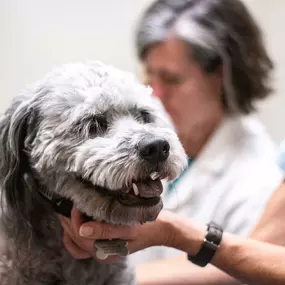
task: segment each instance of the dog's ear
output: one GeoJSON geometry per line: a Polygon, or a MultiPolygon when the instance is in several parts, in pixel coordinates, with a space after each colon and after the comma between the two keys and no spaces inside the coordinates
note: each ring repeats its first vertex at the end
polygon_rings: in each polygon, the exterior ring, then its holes
{"type": "Polygon", "coordinates": [[[25,190],[24,175],[28,170],[29,164],[27,152],[31,144],[35,137],[37,130],[37,113],[28,100],[16,100],[1,119],[0,124],[0,180],[2,191],[2,196],[4,193],[4,199],[7,209],[18,212],[23,210],[20,204],[25,202],[25,190]]]}

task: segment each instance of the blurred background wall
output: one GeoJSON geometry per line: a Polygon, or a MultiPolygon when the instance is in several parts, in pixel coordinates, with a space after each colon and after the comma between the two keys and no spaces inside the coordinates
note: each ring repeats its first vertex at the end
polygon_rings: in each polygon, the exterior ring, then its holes
{"type": "MultiPolygon", "coordinates": [[[[0,112],[2,113],[8,105],[12,97],[16,95],[19,90],[29,83],[40,78],[43,74],[55,66],[65,62],[88,59],[97,59],[123,69],[139,73],[138,63],[135,56],[133,37],[135,25],[139,16],[151,0],[51,0],[47,1],[33,0],[0,0],[0,112]]],[[[244,0],[259,22],[264,31],[267,44],[276,65],[276,71],[274,77],[276,90],[273,96],[261,105],[258,115],[265,124],[269,132],[277,144],[285,135],[285,79],[285,34],[282,27],[285,23],[285,0],[244,0]]]]}

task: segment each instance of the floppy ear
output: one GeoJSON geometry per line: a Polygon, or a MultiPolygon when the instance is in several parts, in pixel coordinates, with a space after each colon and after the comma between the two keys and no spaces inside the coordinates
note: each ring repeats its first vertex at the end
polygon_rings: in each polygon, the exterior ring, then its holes
{"type": "Polygon", "coordinates": [[[34,138],[37,130],[36,122],[37,118],[36,112],[32,108],[30,102],[26,99],[15,101],[2,118],[0,122],[0,179],[2,194],[4,197],[7,210],[12,211],[16,214],[15,211],[23,216],[23,209],[26,198],[25,193],[25,186],[24,175],[29,169],[29,159],[27,154],[29,146],[34,138]]]}

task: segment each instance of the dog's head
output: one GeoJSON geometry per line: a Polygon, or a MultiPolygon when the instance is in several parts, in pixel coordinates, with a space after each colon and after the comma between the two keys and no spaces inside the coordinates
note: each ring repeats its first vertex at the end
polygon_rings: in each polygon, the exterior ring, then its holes
{"type": "Polygon", "coordinates": [[[178,176],[186,165],[186,155],[175,133],[151,95],[151,89],[142,85],[131,75],[97,62],[87,62],[66,65],[51,72],[40,81],[29,87],[22,96],[17,98],[1,121],[0,132],[1,157],[0,166],[2,185],[8,204],[19,205],[27,198],[23,191],[36,191],[36,189],[27,190],[25,184],[33,185],[32,181],[35,178],[51,192],[71,200],[85,214],[97,220],[120,224],[130,224],[155,219],[162,207],[160,196],[162,189],[161,179],[173,179],[178,176]],[[31,179],[27,184],[26,175],[31,179]]]}

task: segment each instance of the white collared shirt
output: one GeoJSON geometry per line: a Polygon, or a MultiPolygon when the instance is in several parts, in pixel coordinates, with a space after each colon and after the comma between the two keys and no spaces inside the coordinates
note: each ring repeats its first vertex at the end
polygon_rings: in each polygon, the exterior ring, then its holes
{"type": "MultiPolygon", "coordinates": [[[[214,221],[222,226],[225,231],[236,234],[247,235],[260,217],[267,202],[273,191],[277,189],[283,178],[281,171],[276,163],[276,148],[263,127],[259,121],[251,116],[236,116],[226,118],[187,171],[178,182],[174,190],[169,194],[164,193],[164,208],[205,224],[210,221],[214,221]]],[[[131,261],[137,264],[168,257],[178,254],[179,250],[163,247],[153,247],[131,255],[131,261]]]]}

